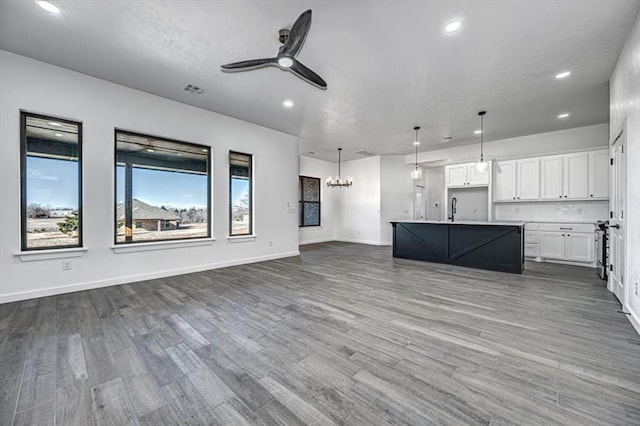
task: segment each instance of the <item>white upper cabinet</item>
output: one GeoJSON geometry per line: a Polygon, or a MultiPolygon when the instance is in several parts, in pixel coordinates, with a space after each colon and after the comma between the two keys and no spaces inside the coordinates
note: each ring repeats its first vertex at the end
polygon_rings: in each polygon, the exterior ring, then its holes
{"type": "Polygon", "coordinates": [[[555,199],[562,199],[564,194],[563,175],[563,156],[559,155],[560,156],[545,157],[540,159],[541,171],[541,179],[540,198],[548,200],[555,199]]]}
{"type": "Polygon", "coordinates": [[[536,200],[540,198],[540,163],[539,159],[535,158],[534,159],[518,160],[517,163],[517,199],[522,200],[536,200]]]}
{"type": "Polygon", "coordinates": [[[609,199],[609,158],[607,149],[595,151],[543,157],[496,162],[494,194],[494,202],[518,201],[555,200],[572,200],[609,199]]]}
{"type": "Polygon", "coordinates": [[[564,163],[563,171],[564,183],[564,192],[563,197],[569,199],[583,199],[588,197],[588,153],[576,153],[576,154],[563,155],[564,163]]]}
{"type": "Polygon", "coordinates": [[[589,153],[589,161],[588,165],[589,169],[588,173],[589,177],[589,187],[588,185],[589,198],[609,198],[609,155],[607,150],[603,150],[589,153]]]}
{"type": "Polygon", "coordinates": [[[489,176],[491,168],[491,163],[489,162],[489,166],[486,171],[482,173],[478,173],[475,168],[475,163],[461,164],[459,165],[445,166],[445,183],[447,187],[460,187],[481,186],[485,186],[489,185],[489,176]]]}
{"type": "Polygon", "coordinates": [[[467,165],[457,165],[453,166],[446,166],[445,169],[446,186],[448,187],[465,186],[467,181],[467,165]]]}
{"type": "Polygon", "coordinates": [[[494,197],[495,201],[509,201],[516,200],[516,161],[502,161],[500,162],[496,162],[495,171],[495,178],[494,197]]]}
{"type": "Polygon", "coordinates": [[[474,164],[468,164],[467,167],[468,178],[467,185],[480,185],[485,186],[489,184],[489,175],[490,167],[487,167],[485,171],[481,173],[477,171],[474,164]]]}

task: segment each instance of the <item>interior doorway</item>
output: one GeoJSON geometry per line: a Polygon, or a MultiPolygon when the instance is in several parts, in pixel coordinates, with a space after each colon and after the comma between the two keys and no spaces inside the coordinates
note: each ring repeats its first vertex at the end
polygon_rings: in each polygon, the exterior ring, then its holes
{"type": "Polygon", "coordinates": [[[609,241],[609,278],[608,287],[616,296],[624,308],[627,298],[625,279],[626,228],[625,223],[627,179],[626,140],[626,134],[624,126],[610,146],[611,170],[611,183],[609,241]]]}

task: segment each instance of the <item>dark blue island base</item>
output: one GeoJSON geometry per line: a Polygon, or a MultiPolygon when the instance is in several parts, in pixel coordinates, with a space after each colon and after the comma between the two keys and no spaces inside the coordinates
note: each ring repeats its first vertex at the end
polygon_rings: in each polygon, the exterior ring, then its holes
{"type": "Polygon", "coordinates": [[[440,263],[521,274],[524,268],[524,224],[506,224],[502,222],[455,222],[407,221],[391,221],[393,228],[393,257],[440,263]]]}

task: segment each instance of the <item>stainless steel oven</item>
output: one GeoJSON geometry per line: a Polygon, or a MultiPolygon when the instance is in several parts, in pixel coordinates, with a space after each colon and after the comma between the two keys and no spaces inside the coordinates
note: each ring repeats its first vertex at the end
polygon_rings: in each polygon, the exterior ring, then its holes
{"type": "Polygon", "coordinates": [[[597,272],[601,279],[607,280],[608,246],[608,231],[609,221],[598,221],[596,224],[596,252],[597,272]]]}

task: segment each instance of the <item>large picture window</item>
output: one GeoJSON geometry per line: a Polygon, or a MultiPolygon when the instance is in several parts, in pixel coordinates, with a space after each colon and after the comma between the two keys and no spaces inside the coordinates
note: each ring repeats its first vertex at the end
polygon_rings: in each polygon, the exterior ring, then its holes
{"type": "Polygon", "coordinates": [[[210,202],[210,147],[139,134],[115,129],[116,161],[115,185],[116,189],[115,212],[115,243],[120,244],[169,240],[203,238],[211,237],[210,202]]]}
{"type": "Polygon", "coordinates": [[[299,178],[299,227],[316,226],[320,226],[321,222],[320,210],[320,178],[301,176],[299,178]]]}
{"type": "Polygon", "coordinates": [[[81,156],[82,123],[24,112],[21,113],[21,250],[30,250],[79,247],[82,243],[82,179],[81,156]]]}
{"type": "Polygon", "coordinates": [[[252,199],[252,155],[229,151],[229,158],[230,194],[230,226],[229,235],[233,236],[252,235],[253,212],[252,199]]]}

